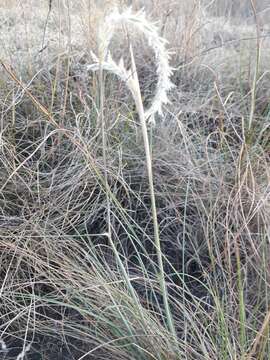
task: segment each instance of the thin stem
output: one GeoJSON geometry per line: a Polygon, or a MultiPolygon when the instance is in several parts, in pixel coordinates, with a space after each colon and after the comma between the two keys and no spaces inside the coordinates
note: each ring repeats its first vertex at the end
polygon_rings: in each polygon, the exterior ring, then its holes
{"type": "MultiPolygon", "coordinates": [[[[107,228],[107,237],[114,254],[119,267],[124,277],[129,291],[134,301],[137,306],[140,316],[146,328],[148,327],[143,313],[135,291],[132,285],[128,275],[121,259],[119,253],[115,244],[112,238],[111,210],[111,204],[110,187],[108,179],[107,154],[107,147],[108,143],[107,136],[107,131],[104,114],[105,92],[103,70],[102,66],[102,62],[100,60],[99,75],[99,82],[100,87],[99,96],[100,96],[99,103],[100,110],[99,114],[101,126],[102,138],[102,150],[104,169],[104,175],[106,198],[106,206],[107,228]]],[[[121,312],[119,312],[123,320],[127,327],[130,336],[134,336],[133,332],[128,324],[122,316],[121,312]]]]}
{"type": "Polygon", "coordinates": [[[256,25],[256,60],[255,71],[253,81],[251,96],[251,106],[249,118],[248,128],[249,132],[251,129],[255,111],[256,100],[257,84],[259,73],[260,59],[261,51],[260,34],[259,19],[258,21],[257,11],[255,5],[254,0],[250,0],[251,5],[256,25]]]}
{"type": "Polygon", "coordinates": [[[176,340],[176,333],[168,299],[168,294],[166,285],[162,255],[162,251],[161,246],[159,232],[159,226],[157,216],[156,201],[155,197],[153,176],[152,165],[152,160],[149,141],[146,122],[144,108],[143,106],[140,88],[132,47],[130,47],[131,60],[132,66],[132,73],[133,95],[140,120],[141,128],[143,137],[146,159],[148,177],[149,183],[149,187],[151,199],[151,205],[152,215],[154,230],[154,237],[156,250],[159,269],[159,278],[160,286],[163,298],[164,305],[168,328],[173,335],[176,340]]]}

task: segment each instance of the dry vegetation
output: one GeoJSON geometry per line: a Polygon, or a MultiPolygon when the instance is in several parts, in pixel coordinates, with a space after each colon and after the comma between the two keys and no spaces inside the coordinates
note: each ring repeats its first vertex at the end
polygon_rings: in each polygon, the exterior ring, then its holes
{"type": "MultiPolygon", "coordinates": [[[[143,6],[150,19],[157,20],[160,34],[168,40],[168,49],[173,51],[171,63],[175,70],[171,79],[175,86],[169,93],[170,101],[154,125],[148,126],[151,150],[158,224],[168,302],[175,332],[168,326],[156,243],[143,139],[136,107],[126,85],[115,76],[104,71],[103,87],[98,74],[89,72],[86,67],[92,63],[91,52],[98,52],[98,29],[111,9],[113,1],[75,0],[52,0],[50,9],[47,0],[1,0],[0,5],[0,107],[1,111],[0,152],[0,359],[57,360],[101,359],[174,360],[269,360],[270,348],[269,330],[270,312],[270,127],[269,53],[270,35],[268,1],[198,0],[149,0],[117,1],[121,11],[131,4],[135,12],[143,6]]],[[[144,105],[149,107],[156,84],[156,68],[153,54],[144,38],[123,27],[114,37],[111,44],[112,55],[117,59],[124,57],[125,67],[130,63],[129,44],[132,43],[144,105]]]]}

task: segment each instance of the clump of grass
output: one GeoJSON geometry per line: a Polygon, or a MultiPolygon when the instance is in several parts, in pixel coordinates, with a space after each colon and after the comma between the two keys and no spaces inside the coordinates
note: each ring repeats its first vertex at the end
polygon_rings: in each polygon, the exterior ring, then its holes
{"type": "MultiPolygon", "coordinates": [[[[1,81],[0,182],[0,355],[6,359],[20,357],[79,359],[175,359],[202,360],[253,359],[268,360],[270,347],[269,334],[269,225],[270,217],[269,194],[269,113],[261,111],[261,103],[267,101],[266,40],[260,44],[260,65],[253,76],[255,55],[248,47],[238,56],[236,47],[224,45],[204,55],[197,52],[196,34],[203,37],[201,22],[208,19],[206,11],[193,28],[192,12],[188,11],[186,40],[191,54],[197,53],[196,62],[190,63],[187,55],[184,68],[177,63],[183,55],[178,49],[179,38],[168,32],[180,19],[167,7],[170,2],[161,1],[162,9],[155,8],[154,13],[163,14],[167,21],[162,30],[177,52],[170,61],[177,69],[173,75],[178,87],[172,87],[170,81],[169,53],[158,70],[157,83],[166,79],[166,93],[170,89],[172,102],[162,95],[159,104],[147,110],[142,102],[138,78],[148,86],[148,75],[135,65],[138,52],[147,62],[153,53],[158,64],[159,52],[166,51],[166,43],[156,35],[151,38],[160,42],[159,49],[151,46],[137,48],[138,42],[130,48],[131,70],[113,60],[108,50],[123,52],[117,38],[111,39],[120,27],[139,29],[148,42],[148,31],[156,30],[156,25],[148,22],[142,12],[138,12],[139,24],[135,24],[136,13],[114,11],[105,21],[116,31],[102,37],[106,40],[89,69],[98,72],[98,81],[91,72],[83,73],[84,65],[90,61],[83,45],[77,54],[70,40],[65,53],[56,54],[57,61],[48,69],[40,69],[35,61],[30,64],[39,73],[18,72],[6,65],[1,81]],[[115,77],[104,77],[106,71],[114,71],[122,82],[115,81],[115,77]],[[246,91],[239,92],[239,77],[245,79],[246,91]],[[129,86],[133,99],[128,99],[123,82],[129,86]],[[158,111],[163,118],[153,126],[154,116],[158,111]],[[157,276],[162,268],[163,278],[157,276]],[[132,107],[135,99],[136,112],[132,107]]],[[[70,9],[52,7],[52,16],[62,16],[64,9],[70,13],[70,29],[74,26],[73,7],[78,4],[70,2],[70,9]]],[[[84,14],[84,26],[97,27],[89,21],[95,16],[84,14]]],[[[204,11],[203,3],[195,2],[199,10],[204,11]]],[[[158,85],[153,100],[158,98],[158,85]]],[[[56,49],[48,47],[52,56],[56,49]]],[[[237,41],[241,42],[241,36],[236,33],[237,41]]],[[[65,26],[61,31],[68,37],[65,26]]],[[[22,43],[20,55],[25,50],[22,43]]]]}

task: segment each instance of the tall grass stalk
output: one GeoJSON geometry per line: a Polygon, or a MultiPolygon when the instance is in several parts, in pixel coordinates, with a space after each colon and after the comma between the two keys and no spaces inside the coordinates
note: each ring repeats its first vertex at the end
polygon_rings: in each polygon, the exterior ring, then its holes
{"type": "Polygon", "coordinates": [[[164,269],[162,256],[162,252],[159,234],[159,226],[157,216],[156,201],[155,196],[153,176],[151,155],[147,129],[146,120],[141,94],[137,72],[133,52],[130,46],[131,61],[132,67],[132,71],[134,90],[134,98],[140,121],[142,132],[144,144],[146,159],[148,176],[150,193],[151,199],[152,217],[154,228],[154,235],[157,254],[159,270],[159,278],[161,290],[163,296],[163,300],[169,329],[176,339],[176,334],[172,316],[169,304],[164,269]]]}
{"type": "Polygon", "coordinates": [[[150,119],[153,123],[156,112],[162,114],[162,105],[168,102],[167,93],[169,89],[173,86],[170,81],[170,77],[172,70],[169,65],[169,60],[170,56],[165,47],[165,40],[159,37],[156,27],[146,20],[144,13],[141,11],[133,15],[129,9],[121,14],[116,10],[105,19],[105,30],[102,26],[102,35],[100,35],[99,54],[99,58],[92,54],[95,63],[87,67],[90,70],[95,71],[103,69],[111,72],[117,75],[120,79],[126,83],[133,96],[140,121],[144,144],[151,200],[152,218],[154,229],[154,236],[159,270],[158,274],[163,300],[168,328],[176,340],[176,333],[170,308],[163,264],[163,257],[160,240],[156,206],[150,146],[149,141],[146,120],[150,119]],[[149,45],[153,47],[157,62],[157,71],[158,75],[157,90],[152,102],[151,106],[146,112],[144,109],[134,56],[132,46],[130,46],[131,65],[131,70],[126,70],[122,59],[116,65],[109,52],[109,45],[116,26],[122,23],[135,25],[147,38],[149,45]]]}
{"type": "MultiPolygon", "coordinates": [[[[105,93],[104,78],[102,63],[100,61],[99,76],[99,85],[100,89],[99,93],[100,97],[99,102],[99,112],[101,128],[102,140],[102,150],[104,170],[105,191],[106,195],[107,227],[107,237],[114,254],[119,267],[122,274],[125,280],[128,290],[132,296],[133,300],[136,305],[141,319],[147,329],[147,326],[144,315],[141,310],[141,306],[139,302],[136,294],[122,261],[116,246],[114,243],[112,236],[111,211],[111,194],[110,187],[108,179],[107,156],[108,139],[107,138],[107,131],[104,114],[105,93]]],[[[119,314],[128,330],[130,337],[134,338],[134,334],[128,323],[125,319],[120,310],[118,310],[119,314]]],[[[141,352],[140,348],[138,352],[141,352]]]]}
{"type": "Polygon", "coordinates": [[[257,89],[257,85],[259,74],[260,65],[261,47],[260,29],[258,17],[256,7],[254,0],[250,0],[252,10],[256,26],[256,60],[255,69],[251,93],[251,106],[250,110],[248,127],[249,135],[249,139],[252,138],[250,131],[251,131],[254,116],[255,112],[256,98],[257,89]]]}

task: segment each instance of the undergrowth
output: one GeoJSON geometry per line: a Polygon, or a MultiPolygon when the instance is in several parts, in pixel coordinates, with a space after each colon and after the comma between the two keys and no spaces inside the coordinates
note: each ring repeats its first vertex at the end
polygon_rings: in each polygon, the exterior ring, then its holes
{"type": "MultiPolygon", "coordinates": [[[[7,52],[1,54],[0,101],[1,105],[0,159],[0,359],[104,359],[211,360],[215,359],[268,360],[270,351],[269,330],[270,311],[269,284],[269,232],[270,214],[269,191],[269,105],[267,36],[253,25],[243,24],[252,33],[241,40],[241,28],[227,11],[226,35],[231,30],[234,39],[224,42],[225,34],[220,34],[220,44],[213,44],[210,34],[214,25],[221,17],[212,18],[216,7],[208,8],[204,2],[194,2],[193,14],[184,1],[175,2],[175,14],[164,0],[153,10],[153,16],[160,15],[161,25],[158,32],[170,41],[165,47],[173,50],[171,65],[175,70],[170,78],[175,87],[168,86],[170,103],[163,102],[163,110],[147,128],[149,143],[149,163],[145,157],[145,133],[141,132],[142,120],[138,114],[138,101],[148,110],[157,89],[159,71],[154,60],[155,51],[149,49],[149,44],[125,27],[114,36],[111,45],[111,55],[118,60],[123,57],[122,70],[128,69],[131,62],[129,50],[132,43],[136,69],[119,78],[109,72],[96,56],[95,72],[90,72],[91,51],[98,54],[99,43],[86,44],[98,31],[95,17],[103,12],[96,6],[94,16],[86,2],[81,3],[81,13],[72,2],[52,4],[46,27],[31,28],[25,21],[26,35],[38,30],[45,38],[41,41],[46,48],[39,53],[26,42],[18,48],[17,63],[12,43],[9,51],[5,37],[14,36],[3,29],[1,42],[6,44],[7,52]],[[125,83],[137,71],[141,97],[134,106],[134,92],[129,93],[125,83]],[[149,164],[152,171],[156,216],[153,212],[153,198],[149,189],[149,164]],[[72,28],[84,30],[79,43],[74,42],[72,28]],[[59,30],[59,48],[54,48],[51,31],[59,30]],[[171,28],[182,29],[180,41],[171,28]],[[70,40],[62,44],[61,35],[70,40]],[[183,18],[175,16],[181,9],[183,18]],[[214,22],[202,24],[207,19],[214,22]]],[[[8,30],[22,26],[16,14],[23,9],[17,4],[7,10],[5,4],[0,10],[9,12],[8,30]]],[[[48,16],[48,9],[32,7],[32,11],[48,16]]],[[[256,18],[256,7],[249,13],[256,18]]]]}

